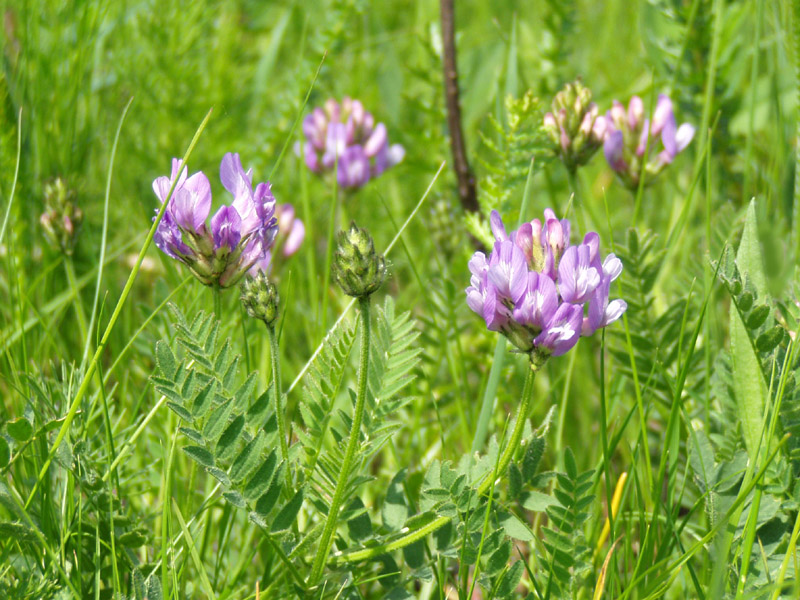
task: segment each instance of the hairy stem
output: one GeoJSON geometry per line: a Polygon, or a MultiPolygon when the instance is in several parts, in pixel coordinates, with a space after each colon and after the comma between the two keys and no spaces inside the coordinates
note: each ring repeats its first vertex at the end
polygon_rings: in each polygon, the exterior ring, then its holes
{"type": "MultiPolygon", "coordinates": [[[[537,367],[531,363],[526,379],[521,400],[518,408],[514,427],[494,470],[482,481],[477,490],[479,495],[483,496],[491,489],[495,482],[495,474],[502,475],[506,470],[520,444],[528,414],[532,403],[535,377],[537,367]]],[[[435,519],[393,541],[361,550],[341,554],[335,557],[336,563],[357,562],[371,559],[386,553],[408,546],[434,532],[450,522],[451,516],[440,516],[435,519]]]]}
{"type": "Polygon", "coordinates": [[[276,414],[278,433],[280,439],[281,457],[288,467],[288,453],[287,430],[284,409],[282,405],[282,396],[278,340],[274,325],[267,324],[268,335],[269,335],[273,385],[274,409],[276,414]]]}
{"type": "Polygon", "coordinates": [[[354,412],[344,459],[316,556],[308,584],[315,585],[319,581],[323,571],[331,548],[334,532],[336,528],[339,510],[343,501],[349,476],[359,439],[367,389],[367,374],[369,363],[370,322],[369,301],[369,296],[359,298],[360,314],[360,362],[358,374],[356,406],[354,412]]]}

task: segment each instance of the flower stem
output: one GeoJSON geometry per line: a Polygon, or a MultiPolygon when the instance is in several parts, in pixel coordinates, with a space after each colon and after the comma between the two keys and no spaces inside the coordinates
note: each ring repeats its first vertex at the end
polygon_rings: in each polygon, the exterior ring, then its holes
{"type": "Polygon", "coordinates": [[[70,290],[74,297],[74,307],[78,323],[78,327],[81,335],[81,343],[88,348],[89,342],[89,332],[79,288],[77,284],[77,280],[72,256],[65,254],[64,259],[65,269],[70,290]]]}
{"type": "Polygon", "coordinates": [[[280,439],[281,457],[288,467],[288,451],[287,432],[284,408],[282,405],[282,395],[280,370],[279,349],[277,336],[274,325],[267,324],[267,328],[269,337],[273,382],[274,406],[277,421],[278,433],[280,439]]]}
{"type": "Polygon", "coordinates": [[[338,515],[343,499],[359,439],[367,389],[367,374],[369,363],[370,322],[369,303],[369,296],[359,298],[360,314],[360,361],[357,386],[357,398],[344,459],[316,556],[308,583],[313,586],[319,581],[323,571],[331,548],[333,535],[336,528],[338,515]]]}
{"type": "Polygon", "coordinates": [[[221,288],[218,282],[215,282],[213,288],[213,297],[214,307],[215,319],[221,320],[222,304],[221,288]]]}
{"type": "MultiPolygon", "coordinates": [[[[520,443],[524,430],[524,425],[533,400],[534,381],[537,367],[531,362],[526,379],[513,430],[495,467],[481,483],[477,490],[479,495],[485,495],[495,483],[493,474],[504,474],[520,443]]],[[[335,561],[339,563],[357,562],[372,559],[383,554],[408,546],[434,532],[450,522],[451,516],[440,516],[435,519],[393,541],[376,546],[336,556],[335,561]]]]}

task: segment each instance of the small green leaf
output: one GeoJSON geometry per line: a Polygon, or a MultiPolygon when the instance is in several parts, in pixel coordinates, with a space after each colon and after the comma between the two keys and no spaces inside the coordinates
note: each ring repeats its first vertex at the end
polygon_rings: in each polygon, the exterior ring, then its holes
{"type": "Polygon", "coordinates": [[[567,447],[564,454],[564,459],[566,472],[570,479],[575,480],[578,474],[577,467],[574,455],[571,448],[567,447]]]}
{"type": "Polygon", "coordinates": [[[297,491],[293,497],[279,512],[272,524],[271,531],[272,533],[288,529],[292,526],[301,507],[304,499],[304,487],[297,491]]]}
{"type": "Polygon", "coordinates": [[[513,538],[522,541],[532,541],[534,536],[529,527],[523,523],[520,519],[513,514],[508,513],[501,518],[501,524],[506,533],[513,538]]]}
{"type": "Polygon", "coordinates": [[[177,361],[168,343],[164,341],[158,341],[156,344],[155,353],[157,366],[165,378],[173,379],[177,369],[177,361]]]}
{"type": "Polygon", "coordinates": [[[203,428],[203,437],[210,442],[216,441],[227,425],[229,416],[233,408],[233,402],[228,400],[215,408],[209,416],[203,428]]]}
{"type": "Polygon", "coordinates": [[[508,598],[513,597],[515,591],[518,586],[524,570],[524,566],[523,561],[516,561],[507,572],[506,572],[497,588],[496,597],[499,598],[508,598]]]}
{"type": "Polygon", "coordinates": [[[543,493],[536,491],[532,491],[527,493],[523,502],[523,507],[527,510],[538,512],[543,512],[550,506],[557,503],[556,499],[543,493]]]}
{"type": "Polygon", "coordinates": [[[240,452],[232,464],[230,471],[230,476],[233,482],[239,483],[245,479],[259,466],[261,459],[261,454],[266,443],[266,437],[262,431],[259,431],[253,439],[240,452]]]}
{"type": "Polygon", "coordinates": [[[187,437],[196,444],[200,445],[204,445],[204,440],[202,434],[198,431],[192,428],[186,427],[179,427],[179,432],[187,437]]]}
{"type": "Polygon", "coordinates": [[[242,509],[246,508],[246,503],[243,497],[238,491],[233,490],[222,493],[223,498],[231,504],[236,507],[242,509]]]}
{"type": "Polygon", "coordinates": [[[0,469],[8,465],[10,460],[10,449],[8,444],[4,437],[0,436],[0,469]]]}
{"type": "Polygon", "coordinates": [[[747,328],[753,330],[761,326],[766,320],[770,312],[769,306],[761,304],[761,305],[755,306],[747,317],[746,324],[747,328]]]}
{"type": "Polygon", "coordinates": [[[775,325],[774,327],[763,333],[758,337],[755,343],[757,349],[761,352],[766,353],[770,352],[781,343],[784,337],[785,331],[781,325],[775,325]]]}
{"type": "Polygon", "coordinates": [[[537,470],[545,449],[545,441],[543,437],[536,435],[530,441],[526,449],[522,464],[522,477],[525,482],[530,482],[532,478],[536,475],[537,470]]]}
{"type": "Polygon", "coordinates": [[[514,462],[510,462],[508,469],[508,480],[509,496],[512,498],[517,498],[521,493],[523,484],[522,475],[518,466],[514,462]]]}
{"type": "Polygon", "coordinates": [[[20,417],[15,420],[7,422],[6,426],[8,434],[15,440],[19,442],[24,442],[30,439],[33,433],[33,425],[24,417],[20,417]]]}
{"type": "Polygon", "coordinates": [[[249,502],[258,498],[269,488],[273,478],[278,460],[276,451],[274,449],[267,458],[261,462],[262,463],[248,482],[243,491],[244,496],[249,502]]]}
{"type": "Polygon", "coordinates": [[[357,516],[348,519],[347,524],[348,532],[351,539],[358,541],[368,538],[372,535],[372,526],[370,518],[366,511],[363,502],[357,495],[348,506],[347,511],[352,513],[358,511],[357,516]]]}
{"type": "Polygon", "coordinates": [[[144,545],[147,542],[146,531],[142,529],[134,529],[119,536],[118,541],[123,546],[131,548],[138,548],[144,545]]]}
{"type": "Polygon", "coordinates": [[[227,427],[220,437],[215,450],[218,460],[222,461],[226,461],[230,459],[235,451],[245,424],[245,419],[243,415],[239,415],[227,427]]]}
{"type": "Polygon", "coordinates": [[[168,408],[169,408],[174,412],[183,420],[190,423],[193,422],[194,419],[191,413],[190,413],[179,404],[175,402],[169,401],[166,404],[168,408]]]}
{"type": "Polygon", "coordinates": [[[208,450],[200,446],[186,446],[182,448],[188,456],[204,467],[214,467],[214,457],[208,450]]]}
{"type": "Polygon", "coordinates": [[[407,565],[413,569],[417,569],[423,566],[426,560],[425,549],[426,548],[424,539],[413,543],[403,548],[403,556],[407,565]]]}
{"type": "Polygon", "coordinates": [[[745,313],[749,312],[753,305],[754,299],[753,295],[750,291],[745,291],[739,296],[738,301],[738,307],[741,312],[745,313]]]}
{"type": "Polygon", "coordinates": [[[512,546],[510,542],[506,539],[500,544],[499,548],[492,553],[486,563],[486,566],[484,570],[487,575],[494,575],[496,574],[506,567],[511,556],[512,546]]]}
{"type": "Polygon", "coordinates": [[[390,483],[382,509],[382,519],[384,526],[391,531],[397,531],[403,526],[409,514],[409,508],[406,502],[403,484],[406,474],[406,469],[401,469],[394,477],[390,483]]]}

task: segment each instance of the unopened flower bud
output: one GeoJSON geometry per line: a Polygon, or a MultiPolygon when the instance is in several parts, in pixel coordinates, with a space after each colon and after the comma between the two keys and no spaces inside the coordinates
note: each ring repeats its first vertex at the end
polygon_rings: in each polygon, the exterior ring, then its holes
{"type": "Polygon", "coordinates": [[[66,254],[72,254],[84,215],[81,210],[74,202],[75,192],[68,188],[63,178],[57,178],[44,186],[45,211],[39,219],[47,237],[53,246],[66,254]]]}
{"type": "Polygon", "coordinates": [[[557,93],[552,103],[552,113],[547,113],[544,118],[542,128],[551,141],[555,152],[571,172],[587,162],[599,148],[602,143],[601,139],[592,134],[598,115],[598,109],[592,101],[591,91],[578,81],[566,85],[557,93]]]}
{"type": "Polygon", "coordinates": [[[334,278],[346,294],[356,297],[365,297],[370,295],[378,289],[384,281],[386,270],[384,257],[375,252],[373,239],[367,231],[359,228],[353,222],[348,230],[339,233],[338,247],[334,256],[333,265],[333,274],[334,278]]]}
{"type": "Polygon", "coordinates": [[[241,301],[249,316],[261,320],[270,327],[278,316],[279,296],[276,286],[269,281],[266,273],[260,272],[254,277],[247,276],[241,286],[241,301]]]}

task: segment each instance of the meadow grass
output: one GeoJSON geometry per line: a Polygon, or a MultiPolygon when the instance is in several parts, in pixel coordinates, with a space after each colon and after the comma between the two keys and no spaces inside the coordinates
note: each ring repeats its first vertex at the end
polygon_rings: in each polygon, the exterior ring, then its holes
{"type": "Polygon", "coordinates": [[[791,0],[678,0],[457,3],[455,20],[463,130],[481,211],[462,210],[448,137],[439,3],[351,0],[194,2],[4,1],[0,159],[0,598],[511,598],[572,599],[797,598],[800,524],[800,393],[796,336],[800,321],[800,7],[791,0]],[[594,230],[624,266],[610,293],[628,304],[622,318],[531,372],[528,357],[471,311],[465,301],[472,252],[490,249],[489,212],[497,208],[510,230],[550,208],[573,223],[572,243],[594,230]],[[204,285],[152,243],[164,211],[150,187],[177,156],[210,176],[216,209],[225,193],[215,173],[226,152],[235,152],[305,224],[305,241],[293,256],[276,259],[270,277],[280,294],[279,318],[266,328],[240,304],[238,286],[222,291],[204,285]],[[650,115],[662,93],[671,96],[678,121],[695,125],[694,140],[654,180],[626,187],[599,152],[574,170],[557,158],[541,124],[558,90],[579,77],[602,111],[637,94],[650,115]],[[293,147],[303,140],[303,118],[329,98],[357,97],[405,150],[403,161],[354,192],[310,171],[293,147]],[[337,234],[352,221],[368,230],[387,265],[387,278],[370,300],[350,298],[337,287],[337,234]],[[74,235],[54,240],[40,222],[58,188],[80,213],[74,235]]]}

